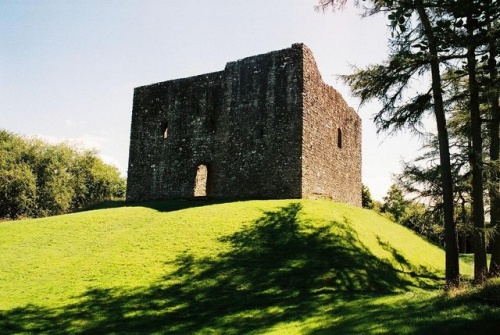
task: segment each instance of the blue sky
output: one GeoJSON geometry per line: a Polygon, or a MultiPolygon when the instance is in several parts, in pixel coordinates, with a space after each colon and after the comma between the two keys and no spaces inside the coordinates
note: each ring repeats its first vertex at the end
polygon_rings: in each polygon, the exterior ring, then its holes
{"type": "Polygon", "coordinates": [[[74,141],[87,148],[97,148],[104,160],[117,166],[125,176],[127,167],[133,88],[157,82],[222,70],[227,62],[288,47],[297,42],[305,43],[313,52],[324,81],[338,90],[363,119],[363,181],[370,189],[374,197],[380,200],[391,184],[391,175],[401,170],[401,160],[413,157],[419,146],[418,139],[402,134],[392,137],[377,135],[371,119],[378,107],[376,103],[359,107],[359,101],[351,96],[347,87],[336,79],[336,75],[351,73],[350,65],[362,66],[378,62],[385,57],[387,50],[387,34],[386,21],[382,17],[361,19],[358,12],[351,7],[336,13],[314,11],[316,0],[213,0],[209,1],[179,0],[85,0],[75,1],[53,0],[1,0],[0,5],[0,128],[24,135],[35,135],[50,141],[74,141]]]}

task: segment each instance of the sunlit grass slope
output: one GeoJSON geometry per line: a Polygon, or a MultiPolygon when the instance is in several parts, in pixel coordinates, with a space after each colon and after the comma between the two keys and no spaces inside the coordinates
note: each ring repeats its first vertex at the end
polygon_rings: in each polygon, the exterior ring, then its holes
{"type": "MultiPolygon", "coordinates": [[[[445,311],[432,308],[437,295],[433,290],[443,285],[444,251],[404,228],[371,211],[326,201],[295,200],[213,203],[198,201],[154,202],[91,211],[42,219],[0,223],[0,333],[211,333],[328,333],[339,330],[343,334],[388,332],[397,329],[402,334],[424,329],[422,311],[428,309],[430,318],[451,329],[440,317],[456,319],[450,312],[462,306],[448,306],[445,311]]],[[[488,317],[489,309],[467,311],[467,319],[488,317]]],[[[470,273],[470,266],[462,263],[462,269],[470,273]]]]}

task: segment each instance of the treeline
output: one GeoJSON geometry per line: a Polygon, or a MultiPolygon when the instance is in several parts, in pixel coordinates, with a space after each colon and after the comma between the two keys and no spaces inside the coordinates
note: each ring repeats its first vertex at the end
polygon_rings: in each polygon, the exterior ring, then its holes
{"type": "MultiPolygon", "coordinates": [[[[409,0],[354,1],[362,8],[364,15],[386,15],[390,29],[388,40],[390,48],[385,60],[354,71],[343,78],[362,103],[374,100],[380,102],[381,108],[373,117],[379,131],[391,131],[407,130],[418,133],[428,132],[423,121],[427,115],[433,115],[436,132],[435,137],[429,141],[431,147],[419,164],[411,164],[406,167],[402,184],[412,193],[416,193],[439,213],[443,221],[447,287],[457,287],[460,283],[459,252],[459,229],[467,229],[471,239],[474,255],[474,283],[481,284],[489,277],[500,277],[500,154],[500,8],[498,0],[447,0],[439,1],[409,0]],[[487,247],[492,252],[489,269],[487,262],[487,247]]],[[[346,5],[346,0],[320,0],[317,8],[340,8],[346,5]]]]}
{"type": "MultiPolygon", "coordinates": [[[[399,183],[391,185],[386,195],[381,202],[372,199],[369,189],[364,184],[362,189],[363,199],[363,207],[377,211],[391,220],[409,228],[429,241],[444,248],[444,230],[442,224],[442,212],[431,205],[426,204],[416,199],[411,199],[416,195],[408,193],[406,189],[399,183]]],[[[461,246],[460,244],[460,252],[464,253],[469,252],[468,235],[464,233],[460,235],[461,246]]],[[[395,176],[401,178],[404,174],[395,176]]]]}
{"type": "Polygon", "coordinates": [[[104,163],[97,155],[97,151],[87,150],[82,150],[68,144],[49,144],[39,139],[26,138],[4,130],[0,130],[0,218],[13,219],[28,217],[41,217],[77,211],[90,205],[110,199],[123,197],[125,192],[125,180],[121,178],[117,168],[104,163]]]}

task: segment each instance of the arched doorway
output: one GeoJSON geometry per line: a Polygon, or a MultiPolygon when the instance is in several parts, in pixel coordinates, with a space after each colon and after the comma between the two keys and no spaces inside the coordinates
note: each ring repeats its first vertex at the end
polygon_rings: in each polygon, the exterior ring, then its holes
{"type": "Polygon", "coordinates": [[[197,166],[197,171],[195,179],[194,192],[194,197],[205,197],[211,195],[211,191],[210,184],[211,174],[210,167],[205,164],[201,164],[197,166]]]}

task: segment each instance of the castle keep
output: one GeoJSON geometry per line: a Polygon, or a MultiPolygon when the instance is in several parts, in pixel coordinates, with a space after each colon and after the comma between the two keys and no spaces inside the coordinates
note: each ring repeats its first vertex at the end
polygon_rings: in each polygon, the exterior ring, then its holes
{"type": "Polygon", "coordinates": [[[127,189],[127,201],[208,196],[216,198],[244,199],[309,198],[326,197],[361,207],[361,120],[355,111],[349,107],[339,93],[323,82],[310,49],[302,44],[295,44],[290,48],[227,63],[223,71],[153,84],[136,88],[134,93],[127,189]]]}

